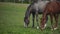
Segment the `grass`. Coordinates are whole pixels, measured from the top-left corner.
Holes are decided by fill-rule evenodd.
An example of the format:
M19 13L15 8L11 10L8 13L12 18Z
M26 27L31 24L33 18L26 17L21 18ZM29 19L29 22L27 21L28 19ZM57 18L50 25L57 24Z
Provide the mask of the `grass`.
M32 20L31 18L30 21L31 23L30 23L28 28L24 28L23 24L24 26L24 17L26 10L26 9L29 4L25 4L15 3L7 3L3 2L5 3L0 2L0 34L60 34L60 29L53 31L51 31L50 26L51 26L50 22L50 18L48 21L47 25L48 25L46 29L43 31L39 30L41 29L36 29L36 20L35 23L35 28L30 27L32 26ZM40 14L39 18L41 16ZM31 17L32 17L31 15L30 19ZM60 27L59 26L59 28L60 28Z

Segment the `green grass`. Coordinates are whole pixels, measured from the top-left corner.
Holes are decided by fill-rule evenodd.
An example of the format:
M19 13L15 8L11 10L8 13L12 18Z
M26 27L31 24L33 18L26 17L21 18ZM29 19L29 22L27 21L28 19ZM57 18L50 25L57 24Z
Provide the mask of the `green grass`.
M28 5L29 4L24 4L12 3L4 3L0 2L0 34L60 34L60 27L58 30L52 31L51 32L50 25L51 27L50 20L49 18L47 25L48 24L47 28L43 31L39 30L41 29L36 29L36 19L35 22L35 28L30 27L32 26L32 19L30 19L30 23L28 28L24 28L23 24L24 26L24 19L23 21L24 17L25 14L26 10L26 9ZM40 14L39 18L41 16ZM31 17L30 16L30 18L31 18Z

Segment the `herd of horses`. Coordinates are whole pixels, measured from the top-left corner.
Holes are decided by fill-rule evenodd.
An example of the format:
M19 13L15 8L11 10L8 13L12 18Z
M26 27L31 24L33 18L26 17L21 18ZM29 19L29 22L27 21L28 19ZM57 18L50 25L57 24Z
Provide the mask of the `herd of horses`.
M32 27L34 27L34 23L35 17L36 15L37 28L37 29L40 28L41 30L45 29L48 18L48 14L50 16L51 22L52 27L50 27L54 30L56 30L58 25L58 19L60 12L60 2L57 0L48 0L50 1L46 0L47 1L40 0L36 0L30 4L27 9L25 15L24 20L25 24L24 22L24 27L28 27L30 21L29 20L30 15L32 14L32 20L33 20L32 24L33 22ZM42 14L42 18L39 26L38 19L38 14ZM54 17L56 22L55 23L54 25L53 22L53 17Z

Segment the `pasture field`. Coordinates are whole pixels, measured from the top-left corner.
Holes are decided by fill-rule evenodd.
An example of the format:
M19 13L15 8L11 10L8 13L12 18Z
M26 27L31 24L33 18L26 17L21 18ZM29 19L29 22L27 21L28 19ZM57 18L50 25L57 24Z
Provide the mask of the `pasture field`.
M24 15L25 15L26 9L28 7L29 4L20 4L20 3L5 3L5 2L3 3L3 2L0 2L0 34L60 34L60 23L58 23L59 28L57 30L53 31L50 28L51 27L50 18L48 20L46 29L42 31L40 29L36 29L36 20L35 20L35 27L34 28L32 28L32 18L31 18L32 16L30 18L30 23L28 28L24 28ZM39 15L39 17L43 15ZM41 20L39 19L39 21ZM60 19L60 18L59 18ZM60 21L60 20L59 21Z

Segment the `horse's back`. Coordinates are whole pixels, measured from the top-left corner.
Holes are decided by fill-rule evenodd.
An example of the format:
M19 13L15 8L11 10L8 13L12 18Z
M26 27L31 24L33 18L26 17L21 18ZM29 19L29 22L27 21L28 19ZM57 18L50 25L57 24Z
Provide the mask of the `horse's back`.
M56 1L52 1L50 2L46 5L45 10L49 12L48 13L52 12L53 13L59 13L60 11L60 2Z
M49 1L40 1L39 3L39 0L36 4L35 2L33 8L37 10L40 10L42 13L46 5Z

